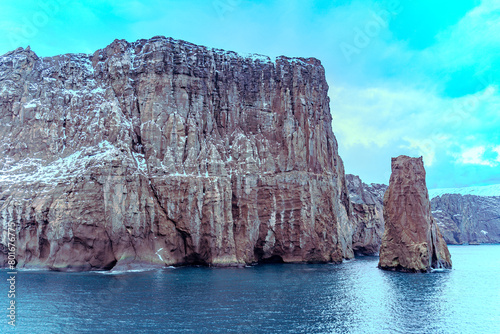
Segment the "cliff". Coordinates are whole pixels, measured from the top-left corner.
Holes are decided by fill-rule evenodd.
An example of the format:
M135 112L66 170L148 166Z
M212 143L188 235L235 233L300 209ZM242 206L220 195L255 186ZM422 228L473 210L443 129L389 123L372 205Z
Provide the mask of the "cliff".
M429 190L429 197L431 201L432 215L444 239L447 244L467 244L500 243L500 196L496 195L498 191L498 185L491 186L462 188L439 189ZM383 210L383 197L388 185L380 184L366 184L357 176L346 173L346 180L352 207L351 221L354 229L353 236L353 249L355 254L366 255L373 255L378 253L384 229ZM469 195L476 193L480 195Z
M426 272L434 268L451 268L451 259L447 246L431 213L431 206L425 180L426 175L422 158L411 158L407 156L400 156L392 159L391 167L392 171L388 188L384 196L384 211L385 229L380 250L379 268L383 269L410 272Z
M18 267L49 268L59 270L95 270L139 264L174 265L186 264L231 265L264 261L309 262L339 261L353 256L349 204L343 168L332 129L324 69L318 59L279 57L275 60L256 55L244 57L232 52L209 48L163 37L129 43L120 39L93 54L70 54L40 58L32 50L19 48L0 57L0 133L3 139L0 158L0 219L3 229L1 244L7 245L7 225L13 221L16 225Z
M448 244L468 244L491 243L500 243L500 197L451 194L445 194L431 199L432 213L445 239Z
M378 255L382 237L384 230L383 207L383 197L388 185L373 183L369 185L362 182L358 175L346 174L346 181L350 199L352 206L352 213L351 217L352 225L354 230L352 240L354 253L358 255Z

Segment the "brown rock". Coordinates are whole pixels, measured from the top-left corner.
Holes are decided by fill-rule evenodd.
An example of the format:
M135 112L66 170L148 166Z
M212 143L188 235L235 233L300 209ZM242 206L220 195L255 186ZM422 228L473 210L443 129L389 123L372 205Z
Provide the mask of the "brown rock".
M383 206L383 197L388 185L373 183L369 185L361 181L358 175L346 174L346 182L352 207L352 212L351 219L354 230L352 239L353 245L353 250L356 255L378 255L382 238L384 231Z
M422 158L411 158L407 156L400 156L392 159L392 171L389 186L384 196L384 211L385 229L380 250L379 268L387 270L393 270L409 272L427 272L434 268L451 268L450 254L431 213L431 206L425 181L425 171Z
M447 244L468 244L491 243L500 243L500 196L485 196L450 194L444 194L439 196L432 198L431 203L433 215Z
M62 270L88 270L151 264L166 265L188 264L233 265L269 260L289 262L326 262L352 258L350 211L343 166L332 130L327 84L323 67L318 59L278 57L275 61L263 56L242 57L235 53L161 37L130 43L119 39L93 55L73 54L40 58L31 50L21 48L0 57L0 134L3 138L0 157L0 220L4 230L0 244L7 245L6 227L9 222L17 223L18 267L38 267Z

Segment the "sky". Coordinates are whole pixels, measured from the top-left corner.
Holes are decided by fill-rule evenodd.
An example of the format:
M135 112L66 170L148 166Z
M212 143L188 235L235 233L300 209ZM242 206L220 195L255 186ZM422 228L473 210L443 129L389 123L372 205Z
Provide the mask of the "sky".
M310 0L152 0L148 1L128 0L79 1L69 0L21 1L1 1L0 9L0 54L29 45L38 56L50 56L67 53L91 53L110 44L115 39L125 39L129 41L161 35L207 46L245 53L257 53L275 57L281 55L319 58L325 68L331 101L332 125L347 173L357 174L367 183L389 183L391 158L400 155L423 156L427 174L427 185L429 189L500 184L500 0L430 1L396 0L336 1Z

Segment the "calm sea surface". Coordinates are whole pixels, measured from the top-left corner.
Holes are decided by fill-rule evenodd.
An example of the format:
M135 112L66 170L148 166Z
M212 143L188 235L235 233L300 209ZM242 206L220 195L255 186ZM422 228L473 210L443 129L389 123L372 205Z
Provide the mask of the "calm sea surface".
M382 271L376 268L378 257L363 257L338 265L263 265L237 269L182 268L140 272L107 274L99 273L65 273L30 271L18 272L16 289L17 325L14 332L7 324L8 288L6 283L7 273L2 271L1 297L2 319L0 326L0 333L282 333L500 333L500 245L450 246L454 270L427 274L407 274Z

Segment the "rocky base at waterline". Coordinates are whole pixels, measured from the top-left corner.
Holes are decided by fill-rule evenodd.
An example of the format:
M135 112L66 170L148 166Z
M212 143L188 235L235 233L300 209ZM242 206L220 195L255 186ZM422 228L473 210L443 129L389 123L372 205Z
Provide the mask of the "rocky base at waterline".
M32 50L19 48L0 57L0 134L3 140L0 150L0 221L3 231L0 244L7 245L7 225L16 223L18 266L70 270L98 270L138 263L165 265L195 264L212 265L233 265L271 260L289 262L338 262L353 257L349 199L346 188L343 163L338 154L336 140L332 131L327 84L323 67L318 59L278 57L275 61L260 55L245 56L162 37L128 43L120 39L93 54L71 54L40 58ZM6 252L0 252L0 263L6 263Z
M451 257L445 242L431 213L431 206L425 181L425 171L422 158L413 158L406 156L401 156L392 159L391 167L392 171L388 188L384 196L384 211L385 229L380 250L379 268L386 270L391 270L407 272L427 272L434 268L451 268Z

